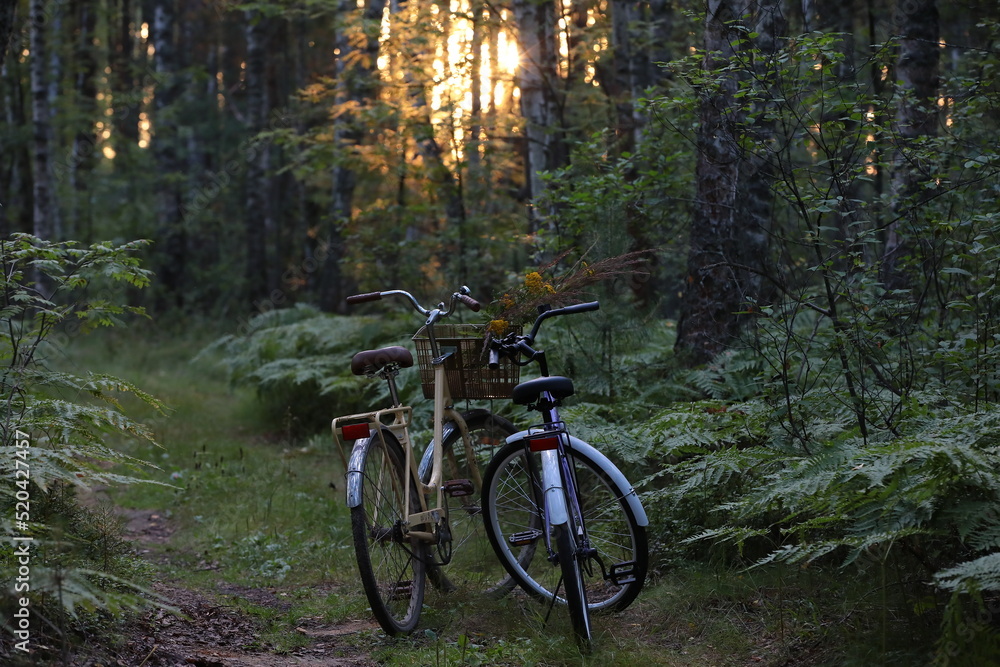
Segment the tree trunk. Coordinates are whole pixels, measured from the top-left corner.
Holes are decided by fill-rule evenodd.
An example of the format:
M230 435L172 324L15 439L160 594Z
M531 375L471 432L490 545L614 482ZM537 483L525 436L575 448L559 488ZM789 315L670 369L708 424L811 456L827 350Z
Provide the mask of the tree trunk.
M4 189L0 190L0 236L7 237L12 231L12 204L23 196L22 169L25 161L30 162L30 158L24 159L25 150L23 144L9 147L6 141L0 141L0 183ZM19 115L23 113L23 105L18 102L16 108L14 91L20 89L20 77L11 75L10 63L16 64L16 58L6 63L4 57L11 44L17 3L9 2L0 7L0 88L3 92L4 119L9 127L24 126L23 122L15 122L15 114Z
M73 193L68 222L68 237L87 241L91 240L92 226L89 183L94 166L97 141L93 127L93 119L98 118L97 97L97 61L94 41L97 22L97 14L93 6L86 2L75 2L77 26L79 34L76 46L76 89L78 98L83 110L84 126L79 128L75 134L69 169Z
M590 46L585 34L588 26L589 11L592 3L590 0L572 0L567 14L562 16L567 47L567 80L570 87L584 83L587 71L587 58L582 56L588 51Z
M740 35L729 23L741 18L740 7L734 7L730 0L709 0L705 31L705 70L720 76L720 88L702 92L699 107L700 124L697 135L698 154L696 167L697 201L693 211L685 291L682 298L675 349L690 364L704 363L726 349L739 334L741 320L737 313L745 309L746 297L752 297L753 282L741 266L744 231L737 213L741 163L737 131L741 118L736 98L738 75L735 70L719 71L737 55L733 45Z
M132 7L132 0L120 0L117 28L113 51L111 55L112 67L111 83L115 102L115 120L117 133L121 135L126 143L136 144L139 138L138 126L141 103L141 91L136 90L134 71L136 64L133 54L135 46L131 22L137 18Z
M6 0L0 4L0 66L2 66L12 38L17 5L18 3L13 0Z
M158 194L157 211L158 229L156 239L158 247L157 274L164 292L158 305L162 309L172 306L181 307L186 302L184 284L187 260L187 241L183 223L183 193L178 180L179 168L178 145L180 140L176 128L176 111L173 107L178 95L178 58L174 37L177 21L176 0L154 0L151 39L154 48L153 65L155 73L156 87L153 102L153 120L154 134L152 146L162 185Z
M910 288L911 281L903 264L907 258L913 258L918 251L915 241L915 224L920 205L919 196L920 166L909 154L909 148L917 138L937 134L938 69L940 57L938 12L935 0L898 0L896 10L896 27L901 35L896 72L897 86L895 127L897 142L892 180L893 208L894 220L888 227L882 267L882 278L887 290Z
M266 225L268 216L267 177L268 148L263 141L258 141L256 135L265 127L268 108L266 74L268 20L258 11L249 10L244 13L247 49L245 70L247 150L243 157L247 163L245 182L245 197L246 207L244 213L246 244L245 288L251 302L256 303L267 299L272 287L268 283L269 260L266 240L270 237Z
M30 42L30 71L32 103L33 146L34 160L32 173L33 185L33 229L36 236L46 240L58 240L54 213L55 205L53 193L50 138L51 134L51 120L49 99L46 30L48 25L45 0L31 0L29 9L31 17Z
M483 32L486 28L484 21L485 3L481 0L472 0L472 33L470 43L470 57L471 83L470 87L471 101L469 134L464 150L471 182L477 189L481 181L481 161L480 150L482 142L482 107L481 103L482 93L481 79L482 75L482 58Z
M613 102L616 108L618 120L617 130L621 152L633 152L641 139L641 133L645 120L640 116L636 107L636 102L642 95L645 88L649 85L648 75L648 55L642 47L641 22L641 4L636 0L613 0L611 5L612 17L612 37L615 84L608 89L614 92Z
M13 231L31 232L34 226L32 197L33 183L32 175L33 163L32 159L33 143L24 141L5 141L0 144L0 156L3 160L3 171L0 175L0 183L7 190L0 195L4 197L0 202L0 233L6 235ZM30 95L30 88L26 91L21 72L22 66L17 57L11 57L0 68L0 76L3 80L4 109L4 120L9 127L28 127L32 121L29 114L32 106L24 100Z
M648 70L647 77L651 85L657 85L669 76L660 65L672 60L674 56L670 46L675 43L673 34L674 28L674 12L672 2L668 0L649 0L649 17L648 40L650 47L647 63Z
M526 127L525 133L527 142L525 170L530 199L537 201L544 191L542 173L561 165L564 158L556 93L557 73L557 51L555 37L555 7L552 0L514 0L513 12L518 29L521 58L518 75L521 111ZM533 233L545 226L544 217L534 205L530 212L529 232Z
M361 144L364 134L354 111L343 109L348 105L361 106L373 99L378 92L377 67L380 46L378 38L386 0L369 0L362 17L364 36L363 53L359 54L347 27L349 17L356 14L357 4L354 0L340 0L340 21L336 41L338 54L336 65L338 87L336 102L343 112L336 117L334 136L339 149L346 153L337 162L332 175L332 197L329 221L325 227L325 245L316 249L322 260L322 270L317 284L320 306L325 310L343 312L346 306L344 300L350 288L349 281L344 277L341 265L344 255L343 230L349 226L353 217L354 195L357 182L352 161L357 146Z
M771 83L776 81L776 59L780 45L779 40L785 35L787 23L782 12L782 0L756 0L752 20L753 69L754 85L763 88L751 110L755 121L747 127L752 150L741 154L735 214L738 226L737 235L739 240L734 250L734 262L751 270L742 270L740 281L745 298L757 300L768 297L761 291L771 292L761 279L769 273L767 261L774 197L773 190L777 176L775 142L774 100L780 98L781 92Z
M424 173L433 187L432 194L443 205L445 217L442 228L432 230L435 235L440 236L447 230L455 230L460 236L465 226L466 212L461 183L445 161L445 153L437 137L428 100L426 79L414 75L408 71L406 78L412 112L412 133L424 165ZM433 58L433 51L423 42L413 42L404 57L411 62L430 62ZM439 257L441 267L445 267L451 256L451 249L440 243ZM443 15L443 34L446 41L452 27L447 18L447 9L442 9L438 16ZM447 80L450 76L446 43L443 58L446 66L442 77ZM442 125L451 128L451 122Z

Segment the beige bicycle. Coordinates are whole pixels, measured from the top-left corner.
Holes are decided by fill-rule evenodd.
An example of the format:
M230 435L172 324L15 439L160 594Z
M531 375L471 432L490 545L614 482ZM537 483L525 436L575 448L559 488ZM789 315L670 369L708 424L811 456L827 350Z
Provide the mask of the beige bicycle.
M403 297L426 321L414 336L425 399L433 398L433 439L418 461L410 434L413 410L400 402L396 379L401 369L415 365L410 350L400 345L357 353L350 362L353 373L386 381L391 405L374 411L335 418L331 424L339 447L345 440L354 442L347 466L347 498L360 577L373 614L387 633L398 634L410 633L419 621L427 578L439 589L504 594L516 584L498 560L485 530L480 502L484 471L492 456L515 430L511 422L484 409L457 411L453 400L507 398L518 380L519 369L512 362L491 370L483 353L482 326L441 323L453 314L459 302L478 312L480 306L464 287L452 294L449 303L426 309L407 291L394 290L355 295L346 300L352 305L394 296Z

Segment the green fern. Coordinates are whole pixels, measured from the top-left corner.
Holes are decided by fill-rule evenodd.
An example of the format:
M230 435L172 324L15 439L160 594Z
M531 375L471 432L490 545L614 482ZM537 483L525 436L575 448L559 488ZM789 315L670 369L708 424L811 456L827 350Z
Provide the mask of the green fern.
M79 610L115 612L145 603L147 595L120 577L136 573L135 563L117 568L109 556L97 565L87 554L100 540L105 544L122 538L106 530L88 530L87 515L76 503L71 490L79 486L139 482L133 472L151 464L125 454L106 444L110 435L156 443L151 429L125 415L119 398L128 394L163 415L165 408L158 400L126 380L98 373L73 374L52 370L50 362L67 338L100 326L113 326L125 314L143 314L143 309L117 303L113 296L122 285L141 288L149 284L150 272L140 268L136 253L148 244L143 241L122 244L98 243L82 249L72 242L54 243L20 233L0 241L0 362L0 455L9 461L26 460L31 478L17 477L18 468L9 466L0 480L0 495L12 498L30 494L32 547L40 556L33 561L30 595L34 614L75 617ZM8 574L18 567L9 550L0 559L0 571ZM5 534L24 533L24 527L15 532L5 517Z
M331 416L361 411L376 403L385 389L383 384L356 377L350 372L350 360L354 354L364 349L393 344L411 346L407 333L413 318L400 319L397 327L392 317L341 316L326 314L311 306L297 305L292 308L270 311L251 318L244 332L220 338L200 352L193 361L200 364L211 358L218 358L227 371L232 384L255 388L275 426L282 423L290 416L306 430L317 431L327 427ZM398 381L402 397L416 399L419 383L416 368L402 372Z
M995 626L994 612L986 606L980 591L973 587L962 589L956 589L945 608L941 634L936 643L933 659L929 664L933 667L1000 667L1000 635Z
M940 587L946 590L966 590L972 588L980 590L1000 591L1000 552L994 552L959 564L953 567L937 572L934 576L935 583Z
M712 399L742 401L760 394L761 373L765 366L765 361L756 351L748 349L729 350L720 354L704 367L690 371L686 377L687 381L698 389L705 395Z

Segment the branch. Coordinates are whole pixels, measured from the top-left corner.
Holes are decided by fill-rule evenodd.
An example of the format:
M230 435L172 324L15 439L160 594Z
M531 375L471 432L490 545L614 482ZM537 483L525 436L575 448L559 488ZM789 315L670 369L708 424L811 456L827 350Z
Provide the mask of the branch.
M739 269L758 275L766 279L784 294L796 302L801 304L827 317L832 316L830 311L811 302L802 300L796 295L789 291L782 281L776 279L768 273L759 269L743 264L731 262L718 262L718 263L707 265L698 269L702 271L722 266Z

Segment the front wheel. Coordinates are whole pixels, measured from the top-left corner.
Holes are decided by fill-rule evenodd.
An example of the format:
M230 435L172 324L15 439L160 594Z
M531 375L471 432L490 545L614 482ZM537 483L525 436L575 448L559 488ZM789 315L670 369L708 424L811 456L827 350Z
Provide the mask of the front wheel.
M555 528L556 536L556 547L571 624L578 639L585 647L589 647L591 640L591 630L588 604L583 567L583 559L575 540L570 524L564 524Z
M574 469L583 522L589 543L580 558L588 608L592 612L619 611L625 609L638 595L644 583L648 568L648 545L646 529L640 525L626 497L631 490L622 488L584 451L568 448L567 454ZM523 440L509 444L497 453L487 470L484 486L484 509L487 534L500 560L517 583L532 596L565 604L567 599L556 592L563 573L546 560L545 538L543 528L540 482L537 471L541 470L540 454L528 452Z
M389 432L384 430L355 445L363 449L359 472L362 476L360 505L351 509L352 529L360 578L374 616L386 632L393 635L409 633L417 624L423 603L426 575L427 545L407 536L405 525L407 512L420 512L420 498L415 484L410 484L409 499L405 499L405 469L403 451L396 438Z

